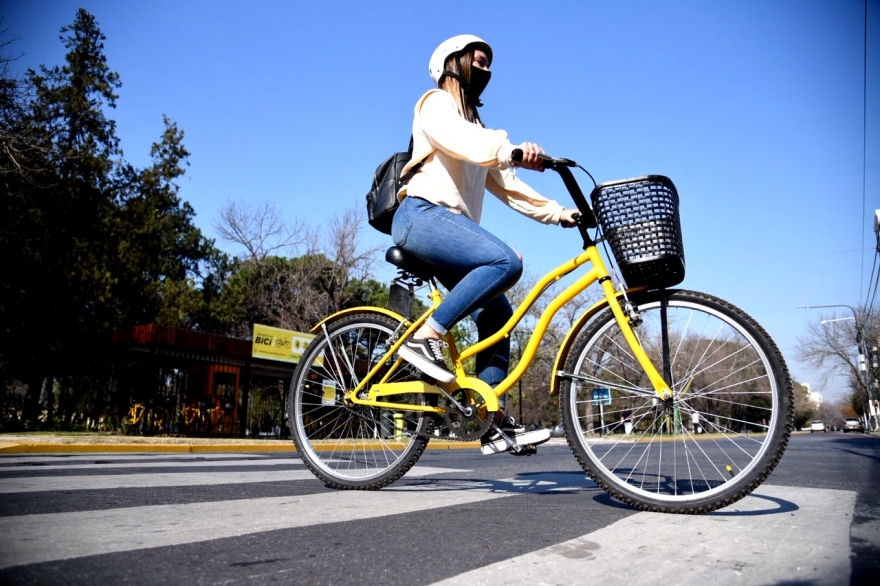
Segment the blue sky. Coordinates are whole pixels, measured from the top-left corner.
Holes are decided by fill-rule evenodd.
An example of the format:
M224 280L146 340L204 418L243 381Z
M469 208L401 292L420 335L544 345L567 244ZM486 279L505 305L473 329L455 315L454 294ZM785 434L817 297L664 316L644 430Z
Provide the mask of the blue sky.
M764 325L782 349L794 376L833 399L843 391L841 380L822 386L820 373L796 361L794 350L807 322L836 312L796 309L796 305L860 304L868 293L875 242L873 214L880 203L880 1L868 0L867 117L865 124L864 0L624 1L571 0L535 2L250 1L7 0L0 8L21 67L62 64L64 51L57 34L81 6L95 15L104 34L108 64L123 80L114 117L127 161L146 166L151 143L161 137L163 113L178 122L192 156L179 194L197 210L196 224L211 237L218 212L227 201L272 201L288 218L320 224L345 207L362 206L373 170L385 157L407 145L414 102L431 85L426 62L438 42L465 31L485 38L494 48L493 78L483 96L485 125L507 130L514 142L535 141L551 154L576 159L601 182L649 174L669 175L680 192L687 267L684 287L709 292L739 305ZM579 252L577 233L536 224L487 197L483 224L524 254L529 272L541 274ZM547 196L565 202L566 193L554 173L519 175ZM383 235L369 233L366 244L391 244Z

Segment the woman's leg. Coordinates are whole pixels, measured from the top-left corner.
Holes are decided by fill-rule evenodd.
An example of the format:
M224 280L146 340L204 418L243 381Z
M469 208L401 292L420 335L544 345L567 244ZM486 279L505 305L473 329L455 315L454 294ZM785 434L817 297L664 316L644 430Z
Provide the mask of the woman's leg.
M398 246L436 267L435 275L450 291L429 320L429 325L434 332L442 334L467 315L471 315L477 324L479 340L485 339L498 331L512 317L512 308L503 293L518 280L522 271L522 262L518 254L505 244L464 216L422 200L408 197L402 203L393 223L392 236ZM536 452L535 446L549 440L550 430L529 431L498 411L493 427L481 439L481 453L488 454L509 451L518 455L529 455ZM493 386L506 377L509 365L510 343L508 337L477 355L477 372L480 379ZM452 373L444 373L439 349L433 349L438 360L432 365L440 375ZM405 346L400 349L403 357Z
M516 282L522 273L522 263L516 252L502 241L463 215L414 197L406 197L395 216L392 233L396 244L408 252L437 267L437 276L444 285L452 288L429 321L432 328L440 334L444 334L459 321L496 298ZM490 315L497 323L496 311L490 311Z
M497 385L508 375L510 351L510 337L505 337L497 343L476 355L476 373L478 378L493 387ZM482 308L471 314L477 326L479 340L481 341L496 333L505 325L512 315L513 311L507 298L503 294L490 301Z

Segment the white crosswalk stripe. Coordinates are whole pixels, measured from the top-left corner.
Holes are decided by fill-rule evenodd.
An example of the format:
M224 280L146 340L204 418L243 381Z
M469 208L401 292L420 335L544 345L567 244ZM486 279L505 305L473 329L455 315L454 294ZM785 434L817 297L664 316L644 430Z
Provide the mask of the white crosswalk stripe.
M41 465L37 467L25 465L21 466L0 466L0 472L17 471L76 470L86 470L128 468L188 468L211 467L265 467L286 465L303 466L302 460L298 458L278 458L276 459L242 460L235 460L219 461L215 460L203 461L199 460L163 462L159 461L141 462L123 461L117 462L113 461L71 464Z
M856 493L849 491L785 487L762 485L756 493L720 511L704 516L687 516L652 513L638 513L592 533L521 556L460 574L453 579L437 582L434 586L451 586L458 584L494 586L500 576L509 576L515 567L518 584L578 584L586 570L608 584L760 584L789 583L826 585L849 584L850 567L849 524L855 505ZM796 503L798 508L788 516L785 523L770 523L765 515L742 515L776 508L768 497ZM667 563L674 556L676 563Z
M0 535L15 535L14 539L0 553L0 567L160 546L175 545L281 529L384 516L477 502L511 496L516 492L497 492L490 488L478 488L462 485L457 490L409 487L371 492L343 491L302 496L141 507L95 511L0 518Z
M227 472L157 473L75 476L46 476L11 478L0 481L0 494L68 490L83 490L211 485L234 484L306 480L314 478L313 474L305 468L300 470L232 471ZM415 466L410 472L409 476L425 476L454 470Z
M587 573L611 584L682 583L692 584L717 583L750 584L792 581L819 584L849 583L849 534L856 498L855 492L763 485L751 496L726 509L704 516L686 516L634 513L607 526L554 545L468 571L438 583L496 584L502 575L507 584L578 584ZM581 474L547 473L496 481L454 480L444 477L411 484L399 483L375 492L339 491L275 497L142 506L0 517L0 568L202 542L272 531L399 515L459 505L470 505L536 493L596 491L595 485ZM0 494L147 487L151 488L314 480L297 458L257 459L226 454L217 462L198 459L160 462L151 457L113 456L113 461L78 459L66 466L46 457L16 457L14 466L0 467L0 472L59 470L77 471L165 466L181 472L48 475L0 478ZM415 466L406 478L468 472L460 469ZM227 471L198 472L198 467L229 466ZM26 467L30 462L49 462L50 466ZM273 466L296 467L289 470L273 470ZM235 468L261 466L261 470ZM676 564L665 563L674 555Z

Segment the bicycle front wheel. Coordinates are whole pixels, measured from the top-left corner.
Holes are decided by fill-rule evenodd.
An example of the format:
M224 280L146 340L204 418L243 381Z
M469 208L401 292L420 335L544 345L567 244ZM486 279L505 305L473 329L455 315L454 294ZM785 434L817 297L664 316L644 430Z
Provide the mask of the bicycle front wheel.
M577 340L564 368L572 376L561 385L560 407L570 448L590 477L615 498L644 510L680 513L703 513L729 505L750 493L772 472L786 447L793 422L793 390L783 357L769 336L751 317L727 302L705 294L688 291L659 291L632 297L642 321L633 328L644 350L671 386L672 399L660 401L636 360L610 310L598 315Z
M298 453L310 470L331 487L342 489L378 489L395 481L412 467L425 449L433 424L433 416L429 413L404 409L382 409L346 404L342 400L345 392L354 388L378 363L383 365L375 383L394 365L394 358L384 359L392 343L392 336L400 324L388 317L372 314L359 314L347 317L327 326L326 332L315 337L304 353L293 377L289 400L289 409L292 434ZM386 397L387 402L424 406L427 402L425 394L403 394ZM400 382L419 379L418 373L404 362L386 382Z

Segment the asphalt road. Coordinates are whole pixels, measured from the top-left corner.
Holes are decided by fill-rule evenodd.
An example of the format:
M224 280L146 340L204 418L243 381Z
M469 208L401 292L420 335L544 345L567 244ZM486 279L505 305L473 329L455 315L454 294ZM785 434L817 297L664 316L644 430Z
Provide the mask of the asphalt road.
M642 513L613 501L584 476L566 445L543 445L535 457L482 456L475 450L428 451L406 477L380 492L329 491L291 454L66 454L0 455L0 583L7 584L402 584L751 584L877 584L880 572L880 437L830 433L795 435L778 469L753 495L724 510L698 517Z

